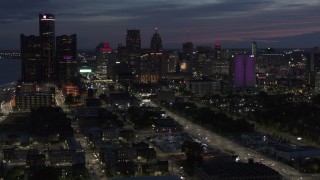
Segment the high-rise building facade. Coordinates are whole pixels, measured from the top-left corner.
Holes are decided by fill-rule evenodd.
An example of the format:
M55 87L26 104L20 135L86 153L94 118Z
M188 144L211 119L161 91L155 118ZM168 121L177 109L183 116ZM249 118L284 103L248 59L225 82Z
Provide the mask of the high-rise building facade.
M13 104L13 109L17 111L30 111L31 109L35 109L39 107L44 107L42 106L50 107L55 106L55 88L54 84L47 84L31 83L27 83L23 82L16 87Z
M160 36L157 31L157 27L153 36L151 40L151 44L150 47L151 51L155 52L159 52L162 51L162 40Z
M177 64L179 63L179 54L176 52L168 52L168 56L166 66L167 64L167 68L166 68L168 73L172 73L176 72L177 68Z
M309 70L309 71L313 72L311 71L318 71L316 72L320 71L320 48L318 47L314 47L311 51L310 57Z
M141 41L140 30L136 30L134 29L132 30L127 30L126 39L126 44L127 52L130 53L139 53L141 49Z
M139 77L138 82L143 83L157 83L161 77L162 73L162 62L165 61L164 57L162 53L146 53L146 54L141 55L140 60Z
M183 53L187 55L192 55L193 53L193 43L191 42L187 42L183 43Z
M251 47L251 55L252 55L257 58L257 43L254 41L253 40Z
M217 43L215 43L214 55L215 61L221 61L222 60L221 57L221 45L218 41Z
M311 79L314 80L310 82L312 82L311 87L314 88L315 92L320 92L320 73L319 71L317 72L313 72L312 74L313 78Z
M99 76L100 79L112 79L113 73L113 67L115 66L116 62L116 54L112 52L112 48L109 45L109 43L101 43L97 45L96 50L96 72Z
M121 44L118 44L117 51L117 58L119 61L120 62L125 62L126 60L127 55L127 51L126 47Z
M194 64L195 64L194 60L194 56L193 51L194 51L193 47L193 43L191 42L186 42L184 43L183 44L183 49L181 54L180 55L180 59L179 63L180 67L180 72L191 73L193 72L194 68Z
M67 85L75 84L77 72L77 38L76 34L71 34L73 35L67 35L57 36L56 39L56 57L58 64L58 69L57 67L58 73L58 78L60 85Z
M133 76L138 75L139 71L139 66L141 51L141 41L140 30L137 30L133 29L131 30L127 30L126 39L126 46L127 52L126 62L127 62L131 65L132 71Z
M251 55L237 55L234 61L234 75L235 87L238 88L250 88L254 87L256 83L255 72L255 60L253 56Z
M320 63L320 48L318 47L314 47L311 51L309 60L307 63L307 70L306 68L309 78L308 77L310 86L318 91L320 91L319 81Z
M196 60L196 64L195 68L196 70L194 74L194 76L198 77L203 76L203 75L208 76L212 74L212 50L210 46L199 46L198 48L197 46Z
M43 80L48 81L55 81L57 77L56 76L56 66L57 68L55 57L55 16L51 14L39 14L39 35L41 39L42 50L43 70Z
M42 50L41 47L41 41L39 36L33 36L35 35L27 36L23 34L20 35L21 55L21 80L27 82L38 82L42 80L43 74L42 69L43 71L43 67L41 55Z

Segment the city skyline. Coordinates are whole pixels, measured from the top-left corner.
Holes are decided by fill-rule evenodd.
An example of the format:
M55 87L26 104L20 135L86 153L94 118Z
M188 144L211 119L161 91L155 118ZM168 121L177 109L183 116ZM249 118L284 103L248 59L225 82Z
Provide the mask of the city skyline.
M183 42L191 41L196 45L212 45L217 41L221 42L223 48L250 48L252 41L256 41L259 48L270 46L276 48L280 47L287 48L311 48L320 45L317 41L320 37L319 13L317 10L320 5L318 1L314 0L303 2L296 0L284 1L265 0L259 1L255 0L239 1L232 0L224 1L218 0L210 1L206 0L198 1L163 1L155 0L149 1L143 0L133 1L125 0L120 2L113 0L106 1L96 0L88 2L71 0L60 2L34 0L30 1L5 0L1 5L0 32L0 49L19 49L19 34L23 33L27 35L38 34L37 17L38 13L53 13L56 17L56 23L57 35L78 33L79 41L79 49L93 49L100 42L110 42L111 47L115 48L118 43L125 43L126 29L140 29L142 39L142 48L149 47L152 36L154 32L154 28L158 27L158 32L162 38L164 48L181 48Z

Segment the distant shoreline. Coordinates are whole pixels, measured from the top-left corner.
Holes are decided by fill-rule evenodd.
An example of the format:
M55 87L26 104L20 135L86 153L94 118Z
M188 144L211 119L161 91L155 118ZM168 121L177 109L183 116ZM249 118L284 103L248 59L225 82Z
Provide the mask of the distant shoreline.
M1 86L9 83L16 82L21 76L21 62L20 58L3 58L3 56L0 60L0 84Z

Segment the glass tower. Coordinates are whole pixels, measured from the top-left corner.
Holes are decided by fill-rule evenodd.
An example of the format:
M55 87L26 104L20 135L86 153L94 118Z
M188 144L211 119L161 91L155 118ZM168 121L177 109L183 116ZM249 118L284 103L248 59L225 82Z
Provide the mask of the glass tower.
M42 48L43 71L43 80L46 81L55 81L57 77L56 76L57 66L55 60L55 16L51 14L39 14L39 35L41 40Z
M58 73L57 71L59 83L62 85L70 85L75 83L75 79L77 74L77 38L76 34L72 34L74 35L67 35L57 36L56 39L57 46L56 49L56 58L59 64L58 65Z
M136 53L140 52L141 48L141 41L140 30L127 30L126 41L127 52L130 53Z

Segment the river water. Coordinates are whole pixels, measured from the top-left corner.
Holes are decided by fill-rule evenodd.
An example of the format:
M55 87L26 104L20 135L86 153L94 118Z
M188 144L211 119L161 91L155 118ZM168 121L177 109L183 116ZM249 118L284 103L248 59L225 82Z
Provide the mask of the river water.
M0 58L0 85L1 85L15 81L17 81L21 76L21 63L20 59Z

